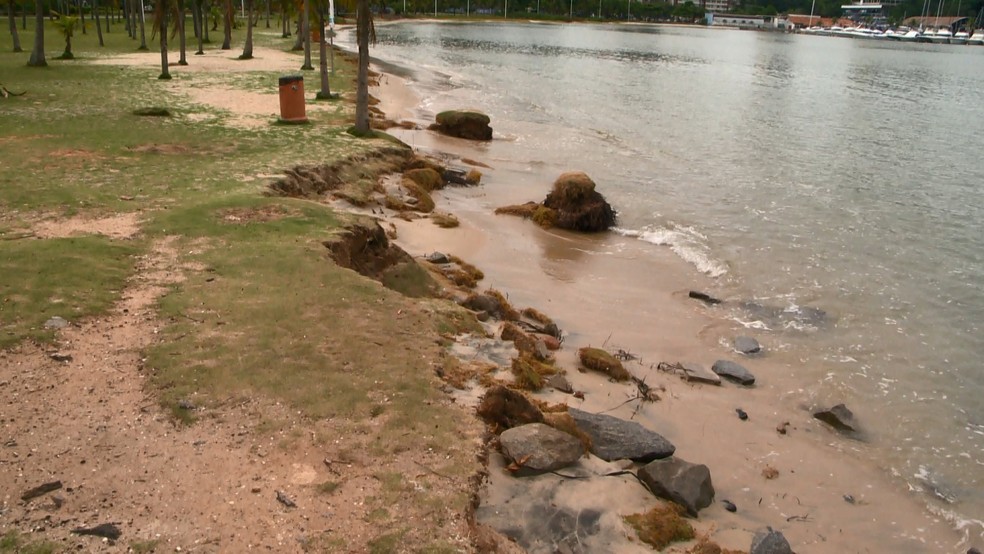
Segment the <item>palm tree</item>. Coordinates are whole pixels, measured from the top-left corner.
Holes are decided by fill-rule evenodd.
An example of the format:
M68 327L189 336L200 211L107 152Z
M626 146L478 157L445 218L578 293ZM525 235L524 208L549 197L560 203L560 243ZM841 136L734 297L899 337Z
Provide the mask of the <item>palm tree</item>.
M143 7L143 3L142 0L139 4L140 9L139 18L139 31L140 39L141 43L138 50L145 51L150 50L146 43L145 22L145 13ZM136 9L136 3L130 0L134 4ZM159 0L160 3L166 0ZM134 22L136 22L136 18L134 18Z
M375 33L368 0L358 0L357 7L357 28L358 62L355 127L356 134L366 134L370 133L368 105L368 82L369 48L370 42L375 42Z
M28 66L35 67L43 67L47 66L44 51L44 13L43 0L35 0L35 11L36 27L34 45L28 62Z
M95 20L95 26L96 26L99 44L100 47L104 47L103 34L99 14L99 7L98 0L93 0L93 12Z
M330 9L330 5L325 5L328 3L321 0L318 4L319 25L322 32L318 34L320 35L319 48L319 57L321 90L316 94L316 98L321 99L331 99L331 95L328 77L328 50L327 52L326 21L325 14L327 9ZM334 32L330 30L327 32Z
M187 66L188 64L186 57L186 40L185 25L186 21L185 12L185 0L177 0L177 5L176 22L174 32L178 34L179 40L179 52L180 52L178 65Z
M239 59L244 60L253 59L253 30L254 0L246 0L247 12L247 30L246 39L243 52L239 58Z
M311 35L309 10L310 10L309 0L303 0L302 14L301 37L303 39L304 49L304 62L301 68L303 70L313 70L313 66L311 62Z
M157 79L168 80L172 78L169 72L168 63L167 28L168 0L157 0L154 9L153 33L160 33L160 47L162 72Z
M20 42L15 19L15 0L8 0L8 6L9 26L13 41L13 52L22 52L22 48Z
M193 22L198 45L198 49L194 55L204 55L203 46L203 37L205 32L207 32L207 25L205 21L203 21L203 0L193 0L192 8L193 12Z
M62 55L57 59L69 60L74 58L71 48L71 40L74 34L74 31L79 22L79 17L61 14L55 22L55 25L58 31L62 34L65 39L66 43L65 49Z
M231 49L231 41L232 25L235 13L235 12L232 0L224 0L224 37L221 49L226 50Z

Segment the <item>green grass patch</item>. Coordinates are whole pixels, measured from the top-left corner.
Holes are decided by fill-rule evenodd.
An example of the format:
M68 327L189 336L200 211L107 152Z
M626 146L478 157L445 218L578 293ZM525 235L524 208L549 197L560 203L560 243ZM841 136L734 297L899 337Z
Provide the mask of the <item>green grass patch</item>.
M0 320L5 331L0 337L0 348L6 348L26 338L48 342L52 337L54 332L43 327L44 322L55 315L73 321L104 312L116 301L134 264L133 256L140 251L140 243L113 241L101 236L81 236L70 238L46 239L25 239L0 242Z
M0 537L0 553L23 554L52 554L60 550L59 544L48 541L31 541L26 538L26 535L15 530L11 530Z

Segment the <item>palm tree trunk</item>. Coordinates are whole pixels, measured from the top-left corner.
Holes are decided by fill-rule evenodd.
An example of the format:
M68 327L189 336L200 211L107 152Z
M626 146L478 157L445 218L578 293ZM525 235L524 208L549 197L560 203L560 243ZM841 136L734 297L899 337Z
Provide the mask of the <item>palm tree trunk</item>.
M139 3L140 12L139 15L139 25L140 45L139 50L145 51L149 49L146 42L145 23L145 12L143 2L142 0ZM134 26L136 23L136 17L134 20ZM135 5L137 4L131 0ZM166 1L164 0L158 0L161 1Z
M193 8L195 31L198 44L198 49L194 55L204 55L203 46L203 35L207 26L203 20L202 0L194 0L193 4Z
M299 13L295 30L296 34L296 38L294 43L291 49L293 51L298 51L303 49L304 40L303 39L303 18Z
M208 16L209 16L211 9L211 3L207 0L200 0L201 8L201 13L200 17L203 25L202 30L204 43L211 43L209 36Z
M247 33L243 52L239 59L245 60L253 58L253 22L254 0L246 0L247 10Z
M272 7L271 6L272 0L266 0L265 5L265 9L266 27L267 29L271 28L270 20L271 18L271 11Z
M358 0L357 9L357 27L358 63L355 127L356 133L365 134L370 133L368 106L368 76L370 27L371 23L368 0Z
M42 4L43 0L35 0L35 13L36 25L35 38L32 52L28 62L28 66L35 67L42 67L47 66L44 50L44 9Z
M168 66L167 24L167 17L166 10L164 10L160 7L156 8L165 12L160 15L159 29L160 37L160 47L162 71L158 78L163 80L167 80L171 79ZM164 2L166 0L157 0L160 2Z
M13 43L13 52L22 52L22 49L16 25L15 8L14 0L8 0L8 5L9 25Z
M93 9L95 20L95 24L97 32L99 44L100 47L105 47L104 43L102 29L100 20L99 15L99 7L98 0L93 0Z
M78 4L78 9L79 17L81 25L82 33L86 35L86 27L84 13L83 4L82 0L77 0Z
M234 7L231 0L225 0L224 5L224 36L223 43L221 47L224 50L231 49L231 42L232 24L234 16Z
M304 62L301 68L303 70L313 70L313 66L311 60L311 35L309 11L309 0L303 0L302 29L302 36L304 47Z
M321 89L316 96L319 99L330 99L331 95L328 77L328 63L327 40L322 31L319 43L319 66L320 73ZM323 9L319 9L319 21L321 30L325 28L325 15Z
M180 52L178 65L182 66L187 66L188 64L186 57L186 25L185 0L178 0L178 14L177 29L179 36L179 50Z

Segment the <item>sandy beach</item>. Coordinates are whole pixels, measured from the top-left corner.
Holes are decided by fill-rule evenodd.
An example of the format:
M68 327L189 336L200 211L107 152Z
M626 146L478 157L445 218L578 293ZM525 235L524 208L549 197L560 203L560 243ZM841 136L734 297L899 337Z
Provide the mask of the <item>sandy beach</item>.
M716 491L715 503L701 513L694 526L725 548L748 549L753 533L768 526L783 532L797 552L965 552L971 545L941 515L930 514L923 499L866 457L864 443L845 438L812 417L812 409L838 403L836 398L810 398L797 381L796 362L768 349L763 357L744 359L730 347L737 330L706 305L688 298L689 290L706 290L712 283L665 248L653 252L654 246L609 233L589 237L541 228L515 217L493 215L494 207L543 198L556 176L486 158L487 145L439 136L429 131L389 130L420 152L487 163L480 188L448 189L437 195L438 209L454 213L461 221L460 229L442 230L426 220L407 222L393 218L402 247L415 256L435 251L454 253L481 268L486 276L479 286L500 289L516 305L534 307L552 317L566 333L558 361L576 390L585 391L583 401L556 391L537 395L546 400L640 422L674 442L677 457L709 466ZM635 376L662 390L659 403L627 402L635 387L612 383L599 374L577 372L575 354L582 345L626 350L640 359L626 366ZM693 362L708 367L717 359L737 360L759 377L754 388L692 384L654 368L658 362ZM381 99L380 108L393 120L411 119L424 128L429 122L411 108L421 103L410 82L388 74L373 93ZM618 499L614 487L607 505L625 514L650 508ZM495 469L502 461L492 458L492 487L516 480ZM725 511L721 499L736 503L737 513ZM605 175L591 175L604 195ZM737 407L749 413L747 422L736 417ZM764 477L766 467L778 470L777 478ZM776 427L788 421L788 432L780 435Z

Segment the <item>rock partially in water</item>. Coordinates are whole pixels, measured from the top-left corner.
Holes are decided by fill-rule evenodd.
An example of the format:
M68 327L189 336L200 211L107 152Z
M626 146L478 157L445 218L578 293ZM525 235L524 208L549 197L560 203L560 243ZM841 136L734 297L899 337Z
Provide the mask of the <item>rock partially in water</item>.
M449 110L437 114L435 123L429 128L444 134L455 137L472 140L491 140L494 132L490 126L490 116L480 112L467 110Z
M543 202L543 206L556 212L555 226L565 229L583 232L597 232L607 230L615 225L616 221L615 211L602 195L595 190L595 183L584 172L568 172L559 176L554 183L553 188Z
M743 366L734 362L726 360L717 360L712 367L712 371L718 375L745 386L749 386L755 384L755 376Z
M665 459L655 460L639 470L638 476L656 496L675 502L685 508L691 517L697 517L699 510L705 508L711 504L715 494L709 470L705 464L694 464L675 457Z
M767 530L756 533L752 541L749 554L795 554L787 540L782 533L771 528L767 528Z
M843 404L839 404L827 409L818 411L813 413L814 418L824 422L833 427L839 431L847 433L858 433L859 427L852 412Z
M762 350L760 343L754 338L746 336L739 336L734 339L734 347L737 352L747 355L757 354L761 352Z
M531 423L541 423L545 420L542 413L524 394L501 385L497 385L488 390L483 396L477 409L477 413L482 419L503 429L508 429L514 427Z
M708 304L714 305L722 303L722 300L711 296L705 293L698 291L690 291L689 296L690 298L702 301Z
M569 434L541 423L533 423L508 429L500 435L500 443L503 454L521 468L519 474L541 473L566 467L576 462L585 453L581 441Z
M603 460L609 461L628 459L643 463L671 456L675 451L675 446L659 434L649 430L638 423L600 414L594 414L569 407L568 412L581 430L591 438L591 452Z

